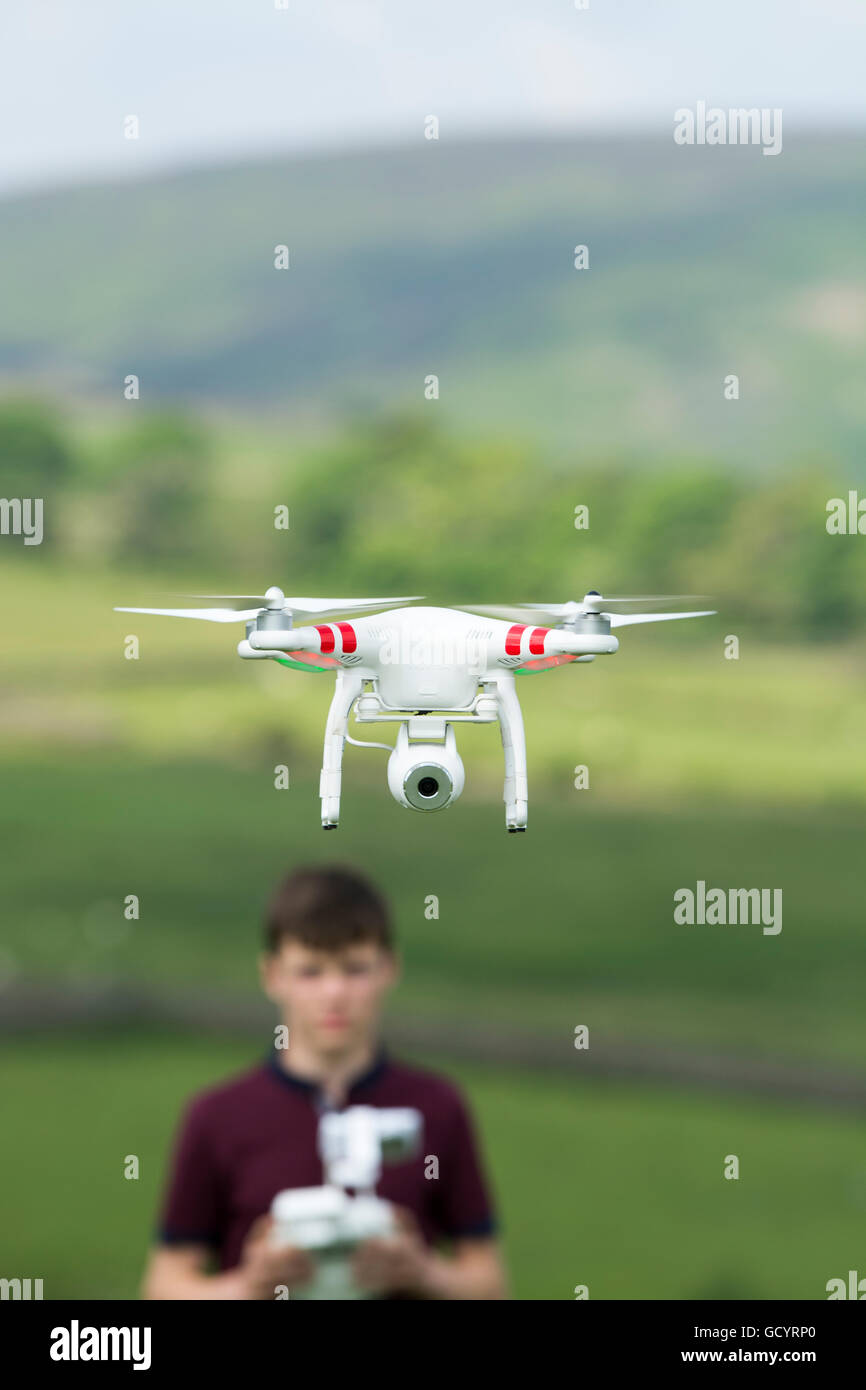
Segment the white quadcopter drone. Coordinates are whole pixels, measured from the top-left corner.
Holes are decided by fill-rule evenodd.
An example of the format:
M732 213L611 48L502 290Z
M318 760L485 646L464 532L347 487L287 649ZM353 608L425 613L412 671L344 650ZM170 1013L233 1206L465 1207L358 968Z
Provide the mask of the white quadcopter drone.
M408 607L418 596L354 600L289 597L274 586L265 595L201 596L230 606L186 609L119 608L114 611L191 618L221 623L245 622L247 635L236 647L242 659L273 660L297 670L336 670L336 687L327 720L320 785L322 826L331 830L339 824L343 745L384 748L391 753L387 773L389 789L400 806L426 813L442 809L456 802L465 784L453 725L499 722L504 753L506 825L509 832L526 831L528 800L525 736L514 676L617 652L619 643L611 630L630 625L706 616L714 612L611 613L609 606L688 597L656 595L638 599L608 599L591 590L581 602L500 607ZM353 706L357 723L399 723L395 746L355 739L347 731ZM353 622L323 620L354 614L365 614ZM294 626L294 619L319 619L317 624Z

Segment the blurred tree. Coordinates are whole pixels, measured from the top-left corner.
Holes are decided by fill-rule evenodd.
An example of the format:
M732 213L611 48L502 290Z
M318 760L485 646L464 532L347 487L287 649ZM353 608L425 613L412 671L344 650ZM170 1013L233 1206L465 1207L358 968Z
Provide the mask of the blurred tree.
M423 593L433 602L548 602L580 597L591 587L614 593L668 592L708 594L720 609L736 613L739 628L771 625L775 636L843 636L866 616L866 551L855 538L827 536L824 507L833 489L821 468L754 480L707 461L683 461L648 471L636 461L614 459L552 473L524 443L454 437L429 416L415 413L361 421L339 440L307 460L293 489L293 558L305 581L333 591L335 580L354 591ZM573 515L578 505L588 508L589 527L576 529Z
M430 420L409 413L362 424L339 446L317 455L294 495L295 554L300 567L323 583L334 573L343 573L356 589L360 584L372 593L391 590L426 593L431 599L469 601L501 597L505 585L519 593L521 583L539 582L555 568L542 531L555 525L549 517L544 475L527 449L510 443L459 440Z
M68 440L66 431L54 408L37 399L8 399L0 403L0 491L4 497L41 497L49 500L58 489L65 487L74 477L76 466L76 456Z
M713 462L685 460L649 470L643 460L617 457L553 468L525 441L454 434L433 408L355 418L320 447L297 446L291 457L248 449L259 437L240 428L221 448L224 464L230 451L239 457L214 485L215 453L202 423L176 410L141 414L122 432L83 433L70 442L65 421L38 400L14 399L0 404L0 489L7 496L51 496L52 488L65 490L58 539L81 559L106 555L175 568L194 562L201 584L242 590L276 580L297 592L421 593L433 603L555 602L582 596L590 587L609 593L674 592L709 594L736 631L759 630L775 640L847 637L866 623L866 546L860 536L830 536L825 528L827 500L848 491L826 460L806 461L784 473L751 478ZM290 507L290 530L273 528L274 503ZM575 527L575 507L588 508L588 528Z
M724 541L734 509L745 485L741 478L705 464L678 463L662 471L635 475L623 513L620 535L621 553L637 591L679 592L701 581L700 576L709 554Z
M211 457L207 436L199 424L176 412L162 412L147 416L117 439L114 457L115 490L114 495L115 521L114 549L117 557L181 563L188 557L201 554L206 546L205 505L208 493L208 465Z
M720 580L737 599L747 622L758 623L768 632L801 638L837 638L861 627L866 615L866 549L856 536L830 536L826 529L826 502L840 491L838 482L827 469L815 467L767 481L743 495L711 562Z

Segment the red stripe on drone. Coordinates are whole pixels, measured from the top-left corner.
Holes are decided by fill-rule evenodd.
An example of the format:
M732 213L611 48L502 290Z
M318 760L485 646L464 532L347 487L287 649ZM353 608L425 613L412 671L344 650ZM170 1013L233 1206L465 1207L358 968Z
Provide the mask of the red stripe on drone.
M505 641L505 651L507 655L520 655L521 641L522 635L526 630L527 625L515 624L509 628Z
M335 638L333 630L330 625L324 625L322 626L317 626L316 629L320 636L320 644L322 653L329 653L335 651Z
M530 636L529 645L530 654L541 655L544 653L544 645L547 629L541 628L534 628Z
M342 641L342 649L344 654L350 653L355 651L357 647L357 639L355 631L351 624L343 622L335 624L341 633Z

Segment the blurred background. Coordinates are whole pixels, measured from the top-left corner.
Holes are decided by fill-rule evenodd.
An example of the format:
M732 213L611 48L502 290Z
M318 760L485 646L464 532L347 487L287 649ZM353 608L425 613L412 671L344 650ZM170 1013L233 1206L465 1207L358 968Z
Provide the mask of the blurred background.
M866 539L826 532L827 501L864 488L866 269L864 9L850 0L724 6L538 3L529 17L515 0L405 8L393 0L91 4L85 13L40 0L3 18L7 63L0 115L0 494L45 499L43 544L1 536L3 929L0 950L0 1047L6 1122L0 1205L1 1274L44 1279L45 1297L135 1298L176 1117L187 1096L261 1056L272 1024L255 988L259 922L269 887L292 865L335 857L365 867L393 899L407 972L387 1024L394 1049L461 1082L479 1116L517 1298L667 1298L824 1298L826 1281L862 1264L866 1195L863 883ZM431 603L559 601L598 591L711 593L717 618L625 632L617 657L521 680L530 774L530 833L505 834L498 731L463 731L467 791L442 817L412 817L388 797L384 754L346 750L341 830L323 845L316 791L331 678L236 660L233 630L114 614L114 604L169 606L175 593L261 592L272 583L291 593L423 593ZM782 109L784 150L674 145L673 112L697 103ZM696 884L783 889L784 928L675 926L672 894ZM740 1156L741 1180L723 1180L725 1155ZM140 1156L141 1180L123 1179L127 1154ZM140 920L123 918L126 895L139 895ZM276 765L289 765L290 789L274 790ZM574 270L574 246L589 247L589 269ZM290 269L273 269L278 244L289 246Z

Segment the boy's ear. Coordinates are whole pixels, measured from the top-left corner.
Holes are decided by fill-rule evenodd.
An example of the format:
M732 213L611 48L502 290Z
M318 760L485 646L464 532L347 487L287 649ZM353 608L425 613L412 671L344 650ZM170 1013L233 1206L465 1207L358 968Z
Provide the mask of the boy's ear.
M403 962L401 954L395 947L390 952L392 967L392 978L391 982L392 986L398 984L402 978L403 968Z
M260 984L263 991L267 997L273 999L271 991L271 973L274 965L275 959L272 953L265 951L261 951L258 957L258 969Z

